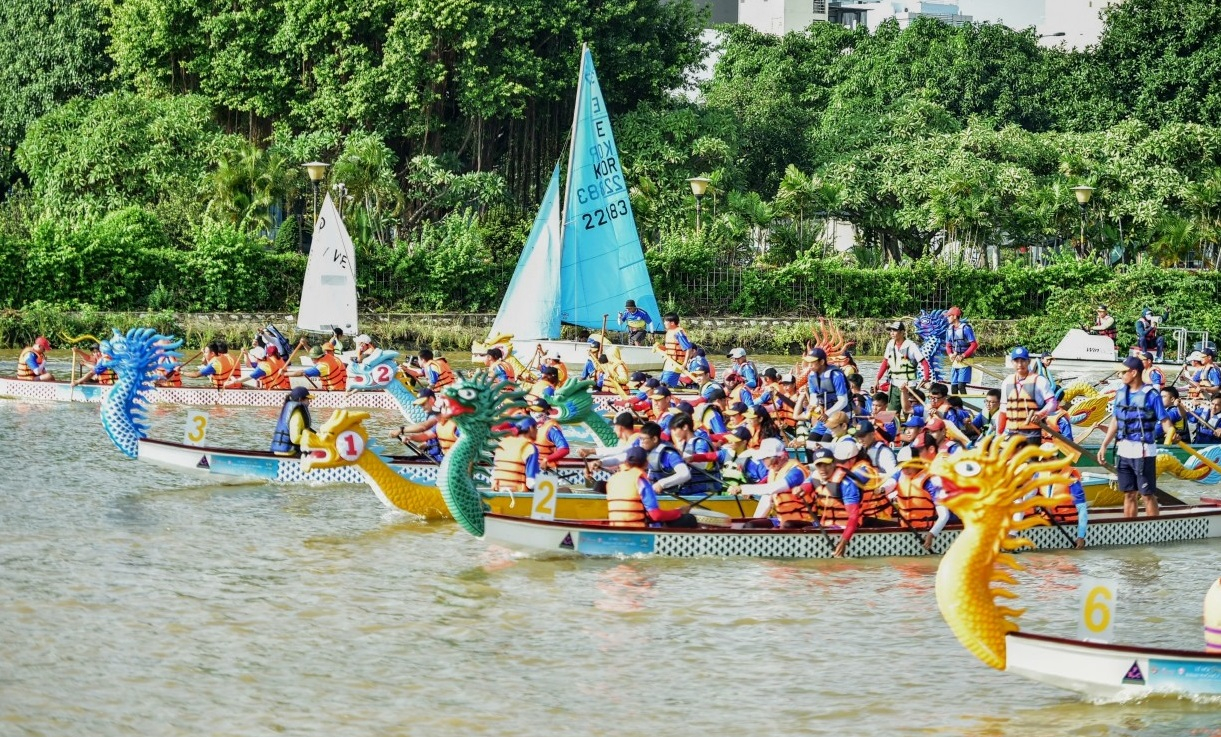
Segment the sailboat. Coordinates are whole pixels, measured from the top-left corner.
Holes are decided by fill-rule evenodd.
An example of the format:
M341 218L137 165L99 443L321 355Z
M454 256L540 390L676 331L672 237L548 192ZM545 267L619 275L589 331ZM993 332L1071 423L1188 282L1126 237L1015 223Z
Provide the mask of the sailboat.
M356 285L355 278L356 263L353 245L329 192L324 200L317 216L303 284L297 327L307 332L331 334L334 327L340 327L346 336L354 336L358 333Z
M588 45L583 48L562 204L560 198L560 167L557 163L531 231L486 342L472 347L475 354L488 347L511 344L518 359L528 365L538 352L559 354L563 363L582 367L588 357L587 342L558 340L562 323L584 327L595 333L620 312L629 298L652 316L658 329L662 321L647 269L617 149ZM634 369L661 369L664 358L650 346L618 346L621 357Z

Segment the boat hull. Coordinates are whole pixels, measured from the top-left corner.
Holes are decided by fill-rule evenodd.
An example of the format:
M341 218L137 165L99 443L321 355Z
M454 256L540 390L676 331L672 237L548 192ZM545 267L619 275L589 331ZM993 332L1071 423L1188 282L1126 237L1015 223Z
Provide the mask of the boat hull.
M164 441L144 439L139 441L139 460L165 468L201 476L220 477L239 482L264 481L283 484L348 485L367 485L363 471L353 465L304 471L300 458L284 457L265 452L191 446ZM574 492L557 494L556 515L570 519L605 519L608 513L605 494L588 493L584 488L584 468L580 465L564 465L559 470L560 482L573 486ZM490 492L483 494L492 513L527 517L531 512L533 494ZM433 485L437 484L439 465L429 462L401 461L388 464L397 472L416 483ZM743 514L742 499L731 496L716 496L701 502L701 507L728 516ZM486 470L476 469L475 480L481 486L491 485ZM662 498L662 508L677 508L687 502ZM606 471L596 471L594 477L602 479L610 478Z
M1124 700L1158 694L1192 696L1221 694L1221 654L1092 643L1032 634L1013 633L1006 636L1007 671L1044 683L1077 692L1098 700Z
M542 555L606 557L613 556L807 558L830 558L839 533L807 528L798 530L744 529L740 527L683 529L611 527L604 523L559 520L552 522L490 514L486 516L484 540L529 554ZM1221 507L1188 507L1167 511L1158 518L1123 519L1116 513L1098 513L1091 518L1088 536L1090 547L1140 545L1221 537ZM920 546L919 533L891 528L860 528L848 544L848 557L915 557L929 554ZM1071 533L1051 527L1036 527L1025 533L1037 550L1060 550L1074 547ZM949 528L935 539L934 552L944 552L962 530Z
M1058 344L1052 351L1055 369L1060 372L1115 372L1120 368L1119 363L1128 355L1117 350L1113 341L1106 336L1092 335L1080 329L1070 329ZM1176 375L1184 364L1172 362L1159 362L1154 365L1162 369L1167 377Z
M221 390L200 386L196 387L156 387L143 395L149 403L197 406L256 406L277 407L282 406L289 390L233 389ZM100 403L109 387L92 384L86 384L71 388L67 382L41 382L23 381L11 378L0 378L0 397L47 401ZM399 410L399 405L386 391L372 390L351 392L323 391L311 388L311 408L333 409L350 408Z

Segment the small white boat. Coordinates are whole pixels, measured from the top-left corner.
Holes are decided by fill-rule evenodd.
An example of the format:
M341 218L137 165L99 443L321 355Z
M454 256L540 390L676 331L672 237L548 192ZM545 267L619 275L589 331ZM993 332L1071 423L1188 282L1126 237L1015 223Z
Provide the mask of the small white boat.
M1089 642L1019 632L1006 635L1007 662L1005 670L1047 684L1081 693L1093 699L1110 701L1134 699L1156 694L1181 695L1221 695L1221 653L1152 648Z
M1051 353L1055 360L1054 367L1058 370L1092 371L1111 372L1116 370L1120 361L1129 355L1129 351L1120 351L1109 337L1091 334L1082 329L1070 329ZM1189 331L1185 328L1166 328L1174 340L1167 343L1166 361L1154 363L1169 377L1174 376L1183 366L1192 349L1188 339ZM1200 333L1203 342L1208 343L1208 332Z

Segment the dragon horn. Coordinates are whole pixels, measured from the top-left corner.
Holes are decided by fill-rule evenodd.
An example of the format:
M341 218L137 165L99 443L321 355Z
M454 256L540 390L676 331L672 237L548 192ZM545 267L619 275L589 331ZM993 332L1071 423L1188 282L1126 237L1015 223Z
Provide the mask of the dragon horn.
M101 339L91 334L82 334L81 336L74 338L66 333L65 331L61 331L60 334L62 338L70 344L75 344L83 341L87 339L91 340L97 343L102 343Z

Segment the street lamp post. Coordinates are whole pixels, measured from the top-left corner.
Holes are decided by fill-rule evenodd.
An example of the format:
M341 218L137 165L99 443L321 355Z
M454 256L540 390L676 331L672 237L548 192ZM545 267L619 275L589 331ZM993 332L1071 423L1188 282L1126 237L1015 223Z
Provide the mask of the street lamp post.
M1090 186L1082 184L1072 188L1079 206L1080 220L1080 238L1081 246L1084 252L1085 244L1084 231L1085 225L1086 207L1091 198L1094 188Z
M313 220L316 224L318 211L318 195L321 181L325 178L329 164L318 161L313 161L302 165L306 170L313 187Z
M696 232L699 233L701 228L701 200L706 193L711 180L704 177L694 177L687 180L690 186L696 201Z
M1066 36L1066 32L1055 32L1053 33L1037 35L1037 39L1049 38L1054 37L1062 37Z

